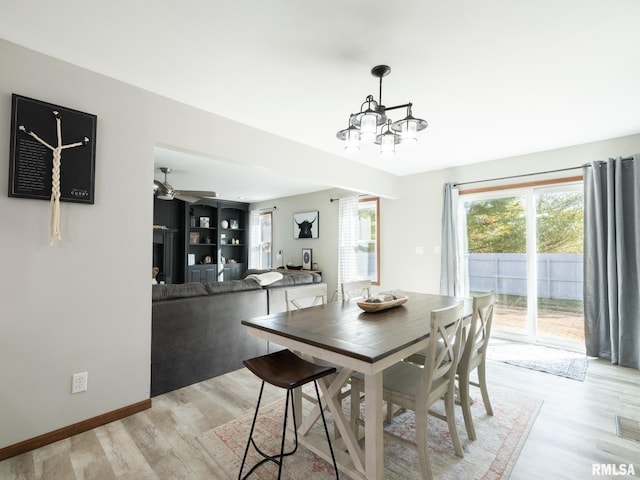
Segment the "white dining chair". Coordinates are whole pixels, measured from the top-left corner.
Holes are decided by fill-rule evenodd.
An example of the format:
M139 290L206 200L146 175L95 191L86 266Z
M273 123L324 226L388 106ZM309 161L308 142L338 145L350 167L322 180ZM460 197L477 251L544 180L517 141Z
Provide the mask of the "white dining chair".
M366 298L371 296L371 280L368 279L364 280L358 280L341 283L341 290L342 300L346 301L357 298Z
M321 305L327 303L327 285L323 283L322 284L310 285L305 287L301 287L285 290L285 301L287 311L295 310L312 306Z
M470 385L479 387L487 415L493 415L493 410L491 405L486 382L486 357L491 331L495 299L494 291L486 294L475 296L473 300L473 313L471 321L467 327L463 328L463 345L457 369L457 381L458 399L462 408L467 435L470 440L476 440L477 437L471 413ZM424 350L408 358L410 362L419 364L423 363L426 352ZM477 369L478 382L470 381L470 374Z
M285 301L288 312L325 304L327 303L327 284L318 284L298 288L285 290ZM335 368L338 373L341 369L340 367L329 362L311 358L306 359L320 365ZM341 389L337 396L340 402L349 395L348 382L346 382ZM302 390L302 397L314 404L317 404L317 400L307 393ZM332 374L327 382L326 379L319 380L324 382L327 387L336 374ZM335 429L334 438L340 437L337 429Z
M463 317L463 301L450 307L432 311L430 318L430 335L424 365L420 366L409 362L400 362L383 371L383 400L391 404L415 411L416 437L416 444L423 478L433 479L428 444L428 413L447 422L452 442L456 455L460 457L464 456L455 421L455 375L461 344L460 329ZM364 377L359 373L351 376L351 425L358 439L360 395L364 390ZM439 399L444 399L445 407L444 415L429 410ZM437 348L440 341L443 348ZM385 431L385 435L394 435Z

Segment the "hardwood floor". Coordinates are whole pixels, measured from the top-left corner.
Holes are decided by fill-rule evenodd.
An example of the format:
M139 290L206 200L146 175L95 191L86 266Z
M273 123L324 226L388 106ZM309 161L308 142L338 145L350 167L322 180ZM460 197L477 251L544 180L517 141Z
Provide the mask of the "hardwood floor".
M217 479L230 479L197 440L197 436L240 415L253 410L259 389L259 380L244 369L153 398L153 408L124 419L22 455L0 462L0 480L65 480ZM592 475L592 464L633 464L636 474L640 477L640 443L616 437L615 416L619 415L640 420L640 371L611 365L604 360L590 360L586 381L580 382L497 362L488 362L489 389L494 385L509 386L527 395L544 399L544 404L511 475L512 480L548 480L606 478ZM264 402L270 402L283 396L283 391L266 386Z

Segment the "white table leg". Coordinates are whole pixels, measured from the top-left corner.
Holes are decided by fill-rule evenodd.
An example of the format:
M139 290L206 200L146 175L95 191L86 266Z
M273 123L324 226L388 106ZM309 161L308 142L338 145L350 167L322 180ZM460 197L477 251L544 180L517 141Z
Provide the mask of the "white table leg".
M383 480L384 476L384 455L383 432L382 397L382 372L365 376L365 456L366 478L369 480Z

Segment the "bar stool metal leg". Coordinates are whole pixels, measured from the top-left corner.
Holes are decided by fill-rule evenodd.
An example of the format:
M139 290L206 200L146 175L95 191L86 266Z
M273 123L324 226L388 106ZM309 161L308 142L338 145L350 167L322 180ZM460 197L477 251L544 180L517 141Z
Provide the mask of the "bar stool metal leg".
M280 454L278 455L269 455L264 452L258 447L253 438L253 434L258 414L265 382L263 381L261 387L255 412L249 436L240 468L238 478L240 480L246 480L258 467L266 462L271 461L275 463L279 466L277 479L280 479L282 471L284 457L292 455L297 451L298 445L297 427L296 420L294 400L291 390L287 389ZM294 446L292 450L288 452L284 452L285 445L289 404L291 405L294 428ZM245 464L249 449L251 445L264 458L253 466L243 477L242 473ZM321 416L333 464L336 474L336 479L339 480L339 475L334 453L330 439L326 418L324 414L324 408L321 408ZM319 406L321 403L321 399L317 383L315 380L314 385Z
M278 479L281 478L284 457L291 455L298 449L298 436L296 420L295 404L292 391L313 381L315 387L317 399L330 452L337 479L339 479L338 469L324 413L317 380L335 373L337 369L332 366L320 365L304 360L287 349L242 361L246 367L262 380L260 391L249 436L238 476L238 480L244 480L261 465L270 461L278 465ZM268 455L258 447L253 437L254 432L264 388L265 382L286 390L285 408L281 442L279 455ZM294 446L290 452L285 452L287 421L289 414L289 403L293 414ZM251 445L263 458L251 468L247 474L242 476L249 449Z
M297 451L298 444L297 433L297 427L295 417L295 410L291 391L287 389L281 446L280 455L269 455L260 449L253 438L253 434L259 410L265 381L263 381L261 387L255 412L249 436L245 450L238 477L239 480L245 480L261 465L268 461L271 461L279 465L278 479L281 478L282 463L284 457L291 455ZM284 452L286 429L287 425L288 411L289 403L291 405L294 423L294 446L292 450L288 452ZM245 464L249 449L252 444L254 448L264 459L254 465L243 478L242 473Z

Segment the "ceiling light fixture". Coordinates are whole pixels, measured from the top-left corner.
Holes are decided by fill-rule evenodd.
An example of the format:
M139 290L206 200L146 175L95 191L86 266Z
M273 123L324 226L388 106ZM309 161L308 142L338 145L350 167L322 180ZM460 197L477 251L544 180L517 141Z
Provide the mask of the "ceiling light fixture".
M345 151L350 152L359 151L361 143L374 143L380 145L380 155L385 158L394 156L395 150L395 144L400 144L413 147L417 142L417 132L426 129L428 125L427 121L412 116L412 103L386 107L382 103L382 78L386 76L392 71L388 65L379 65L372 68L371 74L379 79L379 98L377 103L372 95L368 95L360 108L360 112L350 115L348 128L341 130L336 134L337 138L346 142ZM406 116L395 122L388 118L386 112L406 107Z

